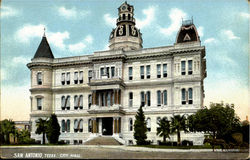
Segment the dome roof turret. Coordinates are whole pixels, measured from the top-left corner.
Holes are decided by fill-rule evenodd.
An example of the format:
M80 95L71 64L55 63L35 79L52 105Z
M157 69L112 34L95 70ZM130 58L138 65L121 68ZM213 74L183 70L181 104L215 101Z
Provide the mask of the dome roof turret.
M134 7L131 5L127 4L127 2L124 2L118 9L118 15L117 24L116 22L117 27L114 29L112 31L109 38L109 46L110 50L116 50L120 49L127 50L132 50L141 49L142 47L142 40L140 30L135 27L136 21L135 23L134 14Z

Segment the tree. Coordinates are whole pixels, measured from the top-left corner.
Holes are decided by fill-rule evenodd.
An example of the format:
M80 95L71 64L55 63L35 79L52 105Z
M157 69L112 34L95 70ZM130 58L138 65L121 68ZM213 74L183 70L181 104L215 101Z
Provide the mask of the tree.
M159 126L159 128L157 128L157 135L160 135L158 136L163 137L163 142L166 143L166 138L170 138L170 123L165 116L164 118L160 119L161 120L157 123Z
M34 145L35 141L35 140L30 138L30 131L26 130L20 130L22 131L18 131L18 136L19 134L18 139L18 144L29 144L33 143Z
M49 142L49 143L54 144L58 143L58 141L60 134L60 126L58 122L57 116L54 114L53 113L47 123L46 135Z
M15 128L15 124L12 120L8 120L6 119L2 121L1 122L1 133L3 137L3 141L2 143L10 144L10 140L9 137L12 132L14 134L16 129Z
M188 130L187 131L186 119L184 115L180 116L181 115L173 115L175 116L171 117L171 133L177 133L177 142L179 146L181 143L181 137L180 132L183 131L187 132Z
M137 113L135 117L134 130L134 137L136 140L137 145L142 145L146 144L147 135L146 134L147 131L145 118L144 113L142 109L142 106L139 107L141 108L139 108Z
M211 102L209 110L206 106L204 109L199 110L193 115L189 117L189 126L190 131L196 131L208 133L212 136L212 141L215 141L217 139L223 139L226 141L230 140L228 137L232 135L233 132L237 132L238 129L240 125L239 120L235 113L233 104L229 105L230 104L226 104L222 103L212 103ZM214 148L213 144L212 147Z
M42 144L45 144L45 136L47 128L47 119L43 120L45 119L39 118L37 122L36 123L37 128L35 132L35 133L40 135L41 133L43 135L42 142Z

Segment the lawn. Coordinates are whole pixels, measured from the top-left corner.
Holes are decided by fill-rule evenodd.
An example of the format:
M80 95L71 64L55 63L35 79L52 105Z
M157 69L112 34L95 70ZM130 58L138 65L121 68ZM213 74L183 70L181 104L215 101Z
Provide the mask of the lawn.
M174 146L158 145L136 145L133 147L143 147L154 148L169 149L212 149L212 146L208 145L203 145L187 146ZM220 146L215 146L215 149L220 149Z

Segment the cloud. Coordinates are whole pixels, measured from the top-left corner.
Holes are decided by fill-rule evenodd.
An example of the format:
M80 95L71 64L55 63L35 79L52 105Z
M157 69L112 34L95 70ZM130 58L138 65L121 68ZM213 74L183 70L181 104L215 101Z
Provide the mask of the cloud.
M183 18L184 20L187 16L187 14L181 10L177 8L172 8L170 11L169 16L171 23L169 27L165 28L160 27L160 32L167 36L171 35L178 30L181 24L181 19Z
M137 22L136 23L138 28L140 28L140 29L145 27L151 24L153 21L155 17L155 13L156 7L154 6L150 6L149 8L145 9L142 11L145 16L146 16L145 18L141 20L142 19L137 19Z
M1 67L0 71L1 73L1 81L8 79L8 75L6 71L6 69Z
M67 19L74 19L78 17L83 17L87 15L88 13L89 15L89 11L80 10L82 11L77 10L75 7L74 7L70 9L68 9L64 7L59 7L57 10L59 15L62 16Z
M29 43L31 39L35 38L36 37L42 37L42 36L44 32L45 25L41 24L37 25L33 25L27 24L25 25L17 31L15 36L18 41L24 43Z
M240 39L240 37L235 36L233 32L230 30L222 30L222 32L229 40Z
M103 17L106 24L112 27L115 27L116 25L116 18L115 17L111 17L111 15L109 14L105 14L104 17Z
M85 39L79 42L74 44L70 44L68 47L69 51L73 53L79 53L83 51L87 46L88 45L92 44L93 42L93 37L90 35L88 35L84 38Z
M249 19L250 18L250 14L249 13L241 12L240 11L239 15L244 18L248 18Z
M197 28L198 34L200 37L203 37L204 33L204 27L200 26Z
M66 46L65 47L64 40L69 39L69 32L67 31L63 31L65 32L58 32L54 33L52 32L48 32L48 36L47 37L50 44L55 45L53 46L60 48L58 49L64 50Z
M19 11L11 7L7 6L1 6L1 18L6 18L16 16L19 14Z
M214 38L209 38L205 40L204 43L207 44L212 43L216 43L218 41Z
M47 25L42 24L36 25L26 24L16 32L15 37L16 40L22 43L30 43L31 40L35 38L40 38L43 36L44 32L44 28L45 28L49 31L46 31L46 36L49 42L49 44L53 45L58 48L63 50L65 47L64 41L70 37L68 31L60 32L50 32L46 26Z

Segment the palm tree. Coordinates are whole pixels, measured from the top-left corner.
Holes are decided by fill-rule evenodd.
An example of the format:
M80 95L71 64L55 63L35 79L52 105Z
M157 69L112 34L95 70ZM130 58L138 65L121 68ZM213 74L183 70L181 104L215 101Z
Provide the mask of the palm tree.
M11 133L15 133L15 124L12 120L8 120L6 119L2 121L1 124L1 131L4 137L4 140L7 145L8 143L9 145L10 141L9 137Z
M47 119L43 120L42 118L39 118L37 122L36 120L36 124L37 128L35 132L35 133L41 135L39 134L43 134L43 139L42 144L45 144L45 135L47 127Z
M177 115L173 115L175 116L171 117L171 133L177 133L177 142L179 146L181 143L181 137L180 132L183 130L185 132L189 131L187 130L186 119L184 115L183 116Z
M170 138L170 123L165 116L164 118L160 119L161 120L157 123L159 126L157 129L157 135L160 135L158 136L163 137L163 142L166 143L166 138Z

